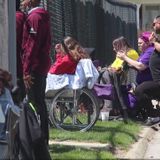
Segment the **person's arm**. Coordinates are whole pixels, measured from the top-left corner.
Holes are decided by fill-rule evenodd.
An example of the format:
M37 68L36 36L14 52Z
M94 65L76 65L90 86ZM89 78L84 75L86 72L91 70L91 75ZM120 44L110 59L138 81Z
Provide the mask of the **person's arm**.
M108 68L108 70L111 70L115 72L121 70L122 68L123 60L122 60L116 56L115 60L113 62Z
M23 52L23 74L25 75L29 75L31 71L33 65L34 65L33 61L34 61L36 56L38 53L39 44L38 43L38 34L39 34L37 30L38 29L38 25L34 19L35 18L31 18L27 20L24 26L25 41L24 39L25 42L23 50L24 54Z
M37 41L38 37L38 30L37 32L39 25L38 27L38 23L35 19L35 17L31 17L33 18L30 18L25 22L24 29L25 36L23 37L24 39L23 58L23 78L25 85L26 88L30 88L33 83L32 82L32 78L30 74L31 74L32 66L34 65L33 60L35 59L36 55L38 52L38 45Z
M156 39L156 35L153 31L151 35L149 38L150 43L154 45L155 49L159 52L160 52L160 42L157 42Z
M118 57L125 61L130 65L134 67L138 70L141 71L146 69L148 67L142 63L132 59L128 57L125 53L126 52L120 51L117 53L117 57Z
M153 43L155 48L158 52L160 52L160 43L159 42L155 42Z

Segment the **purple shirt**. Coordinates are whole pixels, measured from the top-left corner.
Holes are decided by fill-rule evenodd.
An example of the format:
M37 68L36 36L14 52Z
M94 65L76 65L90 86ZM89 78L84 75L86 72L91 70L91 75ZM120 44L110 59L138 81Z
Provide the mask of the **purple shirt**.
M150 47L146 49L143 53L141 53L139 58L138 61L139 62L143 63L146 67L147 65L147 68L146 69L142 71L138 71L137 77L136 80L138 84L139 84L145 81L149 81L153 79L152 78L149 67L149 60L151 56L152 52L153 54L154 48L155 47L150 46Z

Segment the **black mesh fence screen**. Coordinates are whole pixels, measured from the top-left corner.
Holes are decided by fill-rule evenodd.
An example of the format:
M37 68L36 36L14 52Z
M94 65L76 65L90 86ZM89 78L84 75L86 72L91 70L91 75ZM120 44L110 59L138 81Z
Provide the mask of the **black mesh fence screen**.
M117 38L120 36L125 36L133 47L133 48L137 49L137 37L136 14L136 6L132 4L128 3L120 2L120 0L41 0L41 4L45 6L50 13L51 19L52 36L53 46L58 42L59 42L67 35L75 37L84 47L88 47L95 48L95 58L100 60L106 64L110 64L115 56L112 49L112 43L113 39ZM54 53L54 51L51 52Z

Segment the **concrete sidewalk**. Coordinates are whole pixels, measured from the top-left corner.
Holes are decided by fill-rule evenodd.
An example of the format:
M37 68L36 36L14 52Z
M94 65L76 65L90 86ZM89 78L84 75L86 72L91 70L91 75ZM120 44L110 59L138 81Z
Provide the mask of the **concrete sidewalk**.
M154 134L154 138L148 143L148 146L146 152L144 156L144 159L155 159L159 160L160 158L160 130L158 131Z
M144 127L140 135L140 137L138 141L132 145L130 149L127 153L127 154L122 157L118 157L118 158L125 159L143 159L143 158L148 146L148 144L152 139L156 131L150 127Z

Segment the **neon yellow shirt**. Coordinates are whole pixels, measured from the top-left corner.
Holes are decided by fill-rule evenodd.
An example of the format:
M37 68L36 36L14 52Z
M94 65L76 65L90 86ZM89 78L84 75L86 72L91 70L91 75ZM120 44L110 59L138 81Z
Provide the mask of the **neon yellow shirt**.
M112 67L118 70L119 69L121 68L124 61L117 57L116 58L112 64L111 63L111 67ZM139 57L138 53L133 49L131 49L127 52L127 56L132 59L135 60L137 60Z

